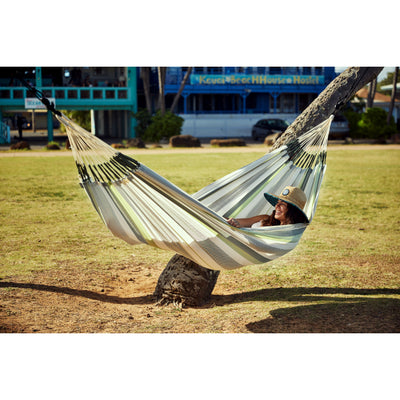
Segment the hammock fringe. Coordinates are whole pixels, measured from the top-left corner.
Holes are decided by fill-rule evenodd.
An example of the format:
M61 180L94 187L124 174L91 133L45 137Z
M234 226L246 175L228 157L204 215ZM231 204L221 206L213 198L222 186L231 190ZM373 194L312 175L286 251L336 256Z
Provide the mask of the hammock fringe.
M136 160L121 153L61 114L56 117L65 125L82 186L103 221L113 234L132 244L142 243L176 252L207 268L216 270L237 268L248 265L265 263L285 254L296 246L308 224L238 229L228 224L225 219L229 217L243 217L272 212L273 206L267 205L263 193L278 193L287 185L298 186L307 194L307 202L304 210L311 221L315 213L322 181L326 168L327 142L332 116L308 132L255 161L217 180L191 196Z

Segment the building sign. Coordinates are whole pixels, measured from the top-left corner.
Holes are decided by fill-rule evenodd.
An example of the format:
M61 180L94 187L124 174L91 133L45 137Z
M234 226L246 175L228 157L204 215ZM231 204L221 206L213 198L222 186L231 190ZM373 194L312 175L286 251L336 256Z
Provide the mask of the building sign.
M46 107L39 99L35 98L25 98L25 109L46 109ZM49 101L55 105L55 98L48 98Z
M217 75L191 74L190 84L195 85L319 85L324 84L324 75L261 75L253 74L249 75L241 74Z

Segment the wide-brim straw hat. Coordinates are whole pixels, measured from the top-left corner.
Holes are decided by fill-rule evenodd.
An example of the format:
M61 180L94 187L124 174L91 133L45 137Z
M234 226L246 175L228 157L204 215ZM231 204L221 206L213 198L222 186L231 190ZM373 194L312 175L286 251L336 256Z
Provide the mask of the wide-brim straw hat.
M273 195L269 193L263 193L268 202L275 206L279 200L281 200L294 206L300 210L303 213L307 220L308 223L310 221L304 211L304 207L306 203L307 199L306 195L300 188L291 186L286 186L282 191L279 196Z

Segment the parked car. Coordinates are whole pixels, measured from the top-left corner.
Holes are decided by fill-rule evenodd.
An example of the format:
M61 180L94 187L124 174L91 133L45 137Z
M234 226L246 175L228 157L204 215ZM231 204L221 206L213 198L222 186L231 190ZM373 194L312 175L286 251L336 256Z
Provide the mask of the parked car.
M331 124L329 138L332 139L343 139L348 136L349 136L349 124L347 120L344 116L340 115L336 115L333 120Z
M264 140L267 136L284 132L288 128L289 124L285 120L279 119L260 119L252 128L252 132L251 132L253 140Z

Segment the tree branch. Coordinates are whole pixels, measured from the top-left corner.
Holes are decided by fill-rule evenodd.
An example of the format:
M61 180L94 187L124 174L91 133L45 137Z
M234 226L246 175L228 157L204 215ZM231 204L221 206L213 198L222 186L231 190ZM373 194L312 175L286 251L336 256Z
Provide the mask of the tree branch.
M350 67L333 80L326 88L296 119L274 144L271 150L274 150L290 140L301 135L310 129L322 122L327 118L342 108L353 97L356 92L378 76L384 67Z
M193 67L188 67L188 69L182 81L179 89L175 97L171 106L170 110L173 114L175 108L177 105L181 94L188 80L191 73Z

